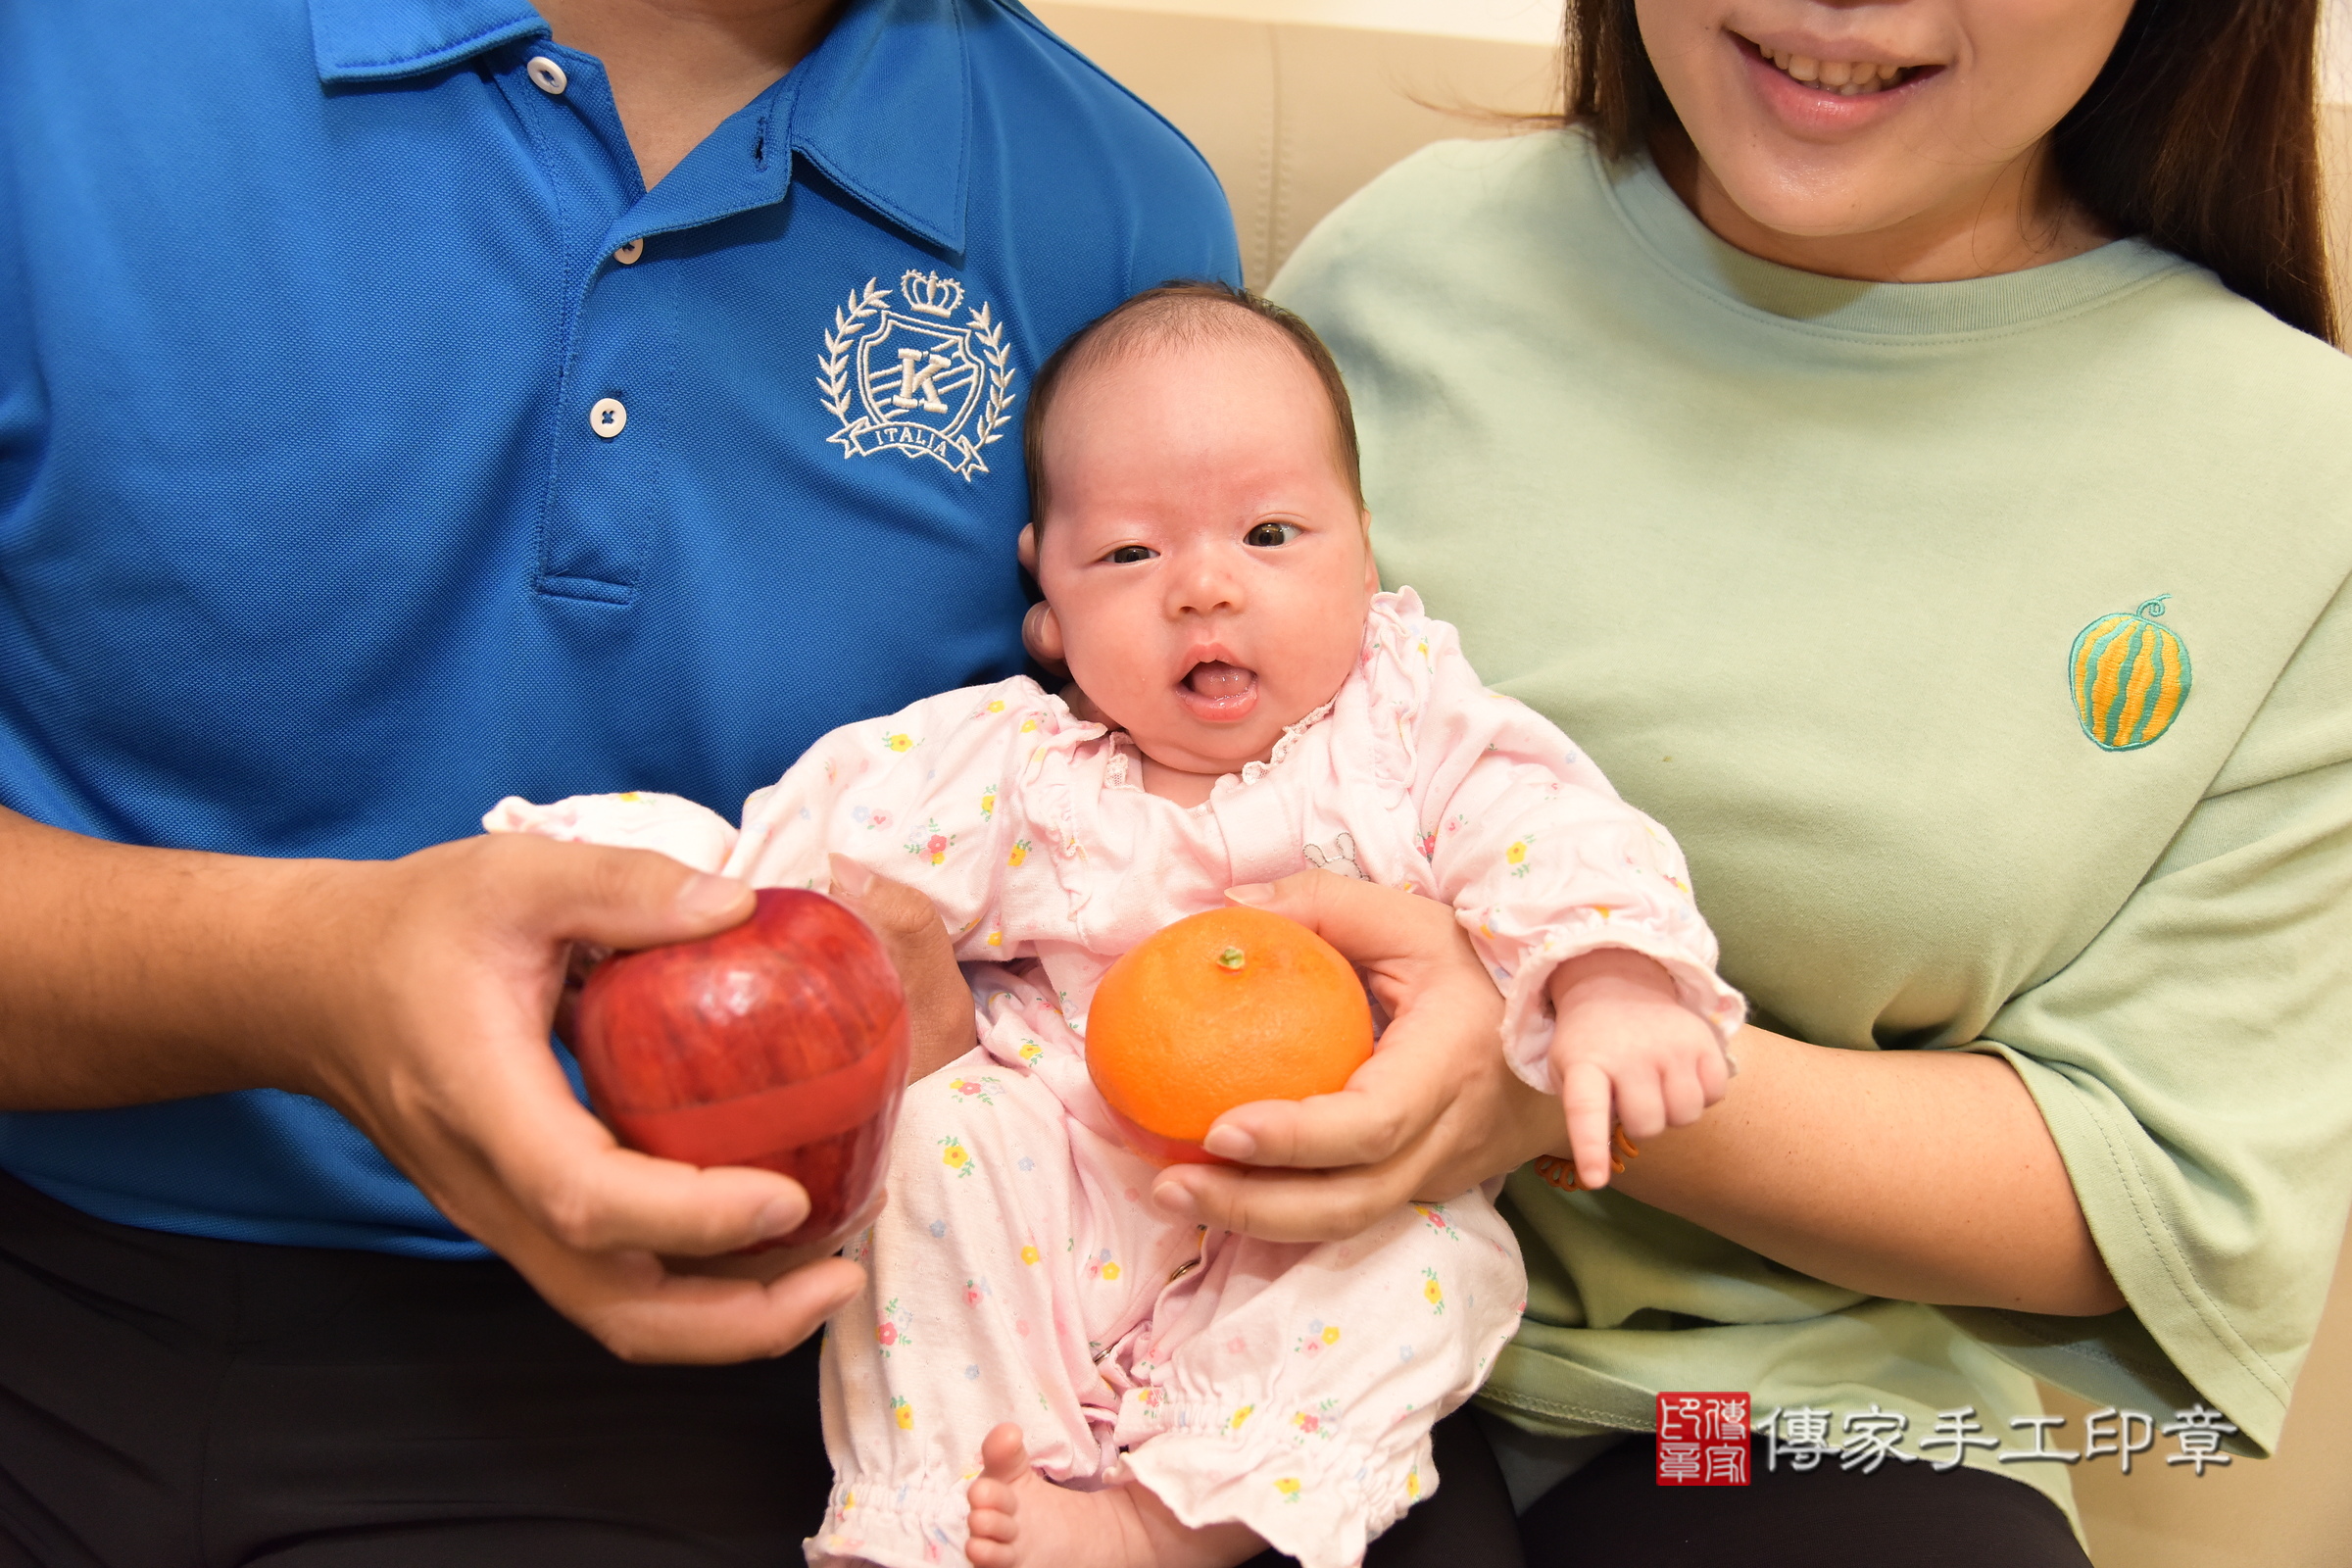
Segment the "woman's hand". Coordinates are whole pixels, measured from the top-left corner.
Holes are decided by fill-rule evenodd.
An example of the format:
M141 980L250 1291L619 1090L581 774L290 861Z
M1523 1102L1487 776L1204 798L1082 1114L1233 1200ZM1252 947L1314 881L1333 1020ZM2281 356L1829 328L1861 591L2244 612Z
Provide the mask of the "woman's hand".
M1267 885L1230 889L1228 898L1291 917L1315 930L1367 973L1371 992L1391 1019L1373 1057L1341 1092L1300 1102L1269 1101L1239 1107L1217 1119L1203 1145L1247 1168L1186 1164L1163 1171L1152 1195L1163 1211L1280 1242L1350 1236L1407 1200L1445 1200L1559 1144L1565 1136L1560 1102L1521 1083L1504 1064L1499 1039L1501 1001L1446 905L1324 871L1305 871Z
M1952 1052L1849 1052L1818 1048L1747 1028L1736 1049L1743 1067L1714 1111L1646 1143L1615 1184L1632 1197L1690 1220L1814 1277L1899 1298L2063 1313L2103 1313L2123 1303L2090 1238L2049 1135L2018 1077L1997 1057ZM1524 1086L1505 1066L1499 1041L1500 1000L1448 908L1430 900L1312 870L1228 897L1300 920L1367 971L1373 994L1393 1019L1373 1057L1338 1095L1240 1106L1217 1120L1203 1144L1245 1168L1180 1164L1156 1177L1152 1198L1168 1212L1277 1241L1311 1241L1350 1236L1409 1198L1440 1201L1541 1153L1570 1154L1561 1101Z

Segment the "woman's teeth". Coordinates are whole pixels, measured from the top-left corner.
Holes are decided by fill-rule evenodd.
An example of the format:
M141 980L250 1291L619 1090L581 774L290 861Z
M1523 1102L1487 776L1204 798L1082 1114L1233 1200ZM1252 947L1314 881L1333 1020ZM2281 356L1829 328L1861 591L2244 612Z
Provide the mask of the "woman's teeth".
M1823 60L1799 54L1759 48L1760 55L1795 80L1845 96L1874 94L1899 84L1907 68L1874 62Z

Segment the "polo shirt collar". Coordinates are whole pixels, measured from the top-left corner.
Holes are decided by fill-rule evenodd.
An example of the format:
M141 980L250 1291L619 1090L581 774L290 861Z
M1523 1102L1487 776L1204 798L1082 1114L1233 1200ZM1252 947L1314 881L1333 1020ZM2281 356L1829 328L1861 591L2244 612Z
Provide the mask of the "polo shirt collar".
M854 198L917 236L953 252L964 249L970 137L970 93L961 6L955 0L852 0L820 46L786 78L787 137L794 150ZM384 81L444 69L503 44L549 35L548 24L522 0L309 0L318 74L325 82Z
M317 71L322 82L385 81L442 69L499 45L550 33L546 23L524 0L309 0Z
M951 252L964 249L971 113L962 5L954 0L853 0L820 47L789 76L791 144L835 184L898 224Z

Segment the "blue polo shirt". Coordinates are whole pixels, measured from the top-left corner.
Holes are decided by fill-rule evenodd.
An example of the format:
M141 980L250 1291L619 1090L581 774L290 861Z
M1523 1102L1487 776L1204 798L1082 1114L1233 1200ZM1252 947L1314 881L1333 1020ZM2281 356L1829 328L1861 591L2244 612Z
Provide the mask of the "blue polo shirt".
M497 798L654 787L733 812L829 726L1021 667L1015 536L1026 512L1019 424L1029 376L1063 336L1129 294L1173 276L1240 276L1230 215L1206 165L1172 129L1006 0L854 0L819 49L646 191L596 59L557 45L522 0L82 0L0 8L0 802L43 822L116 841L266 856L385 858L470 833ZM0 1115L0 1166L87 1212L141 1226L211 1236L456 1256L478 1252L349 1124L317 1101L266 1090L101 1112Z

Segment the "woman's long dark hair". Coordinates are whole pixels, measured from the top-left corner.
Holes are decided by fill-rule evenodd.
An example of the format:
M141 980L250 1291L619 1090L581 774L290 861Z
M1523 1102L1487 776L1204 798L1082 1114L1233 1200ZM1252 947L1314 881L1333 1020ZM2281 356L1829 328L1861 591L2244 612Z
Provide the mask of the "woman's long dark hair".
M2230 288L2291 325L2332 344L2339 342L2328 282L2319 151L2317 96L2319 0L2138 0L2102 73L2053 133L2054 168L2070 193L2118 234L2138 236L2211 270ZM1568 118L1592 127L1604 152L1615 159L1647 145L1652 132L1678 122L1641 39L1633 0L1568 0L1563 70Z

